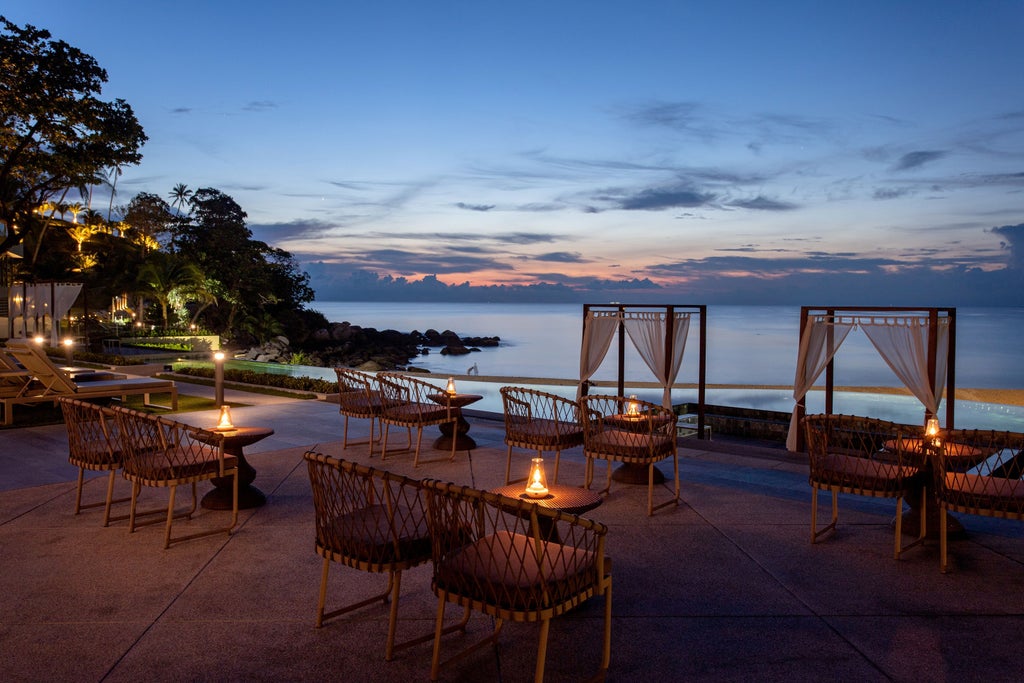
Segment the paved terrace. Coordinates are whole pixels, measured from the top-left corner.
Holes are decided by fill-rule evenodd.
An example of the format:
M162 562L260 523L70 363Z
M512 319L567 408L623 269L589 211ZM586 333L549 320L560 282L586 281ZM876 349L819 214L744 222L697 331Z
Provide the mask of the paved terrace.
M804 680L913 681L1020 680L1024 639L1024 547L1022 525L967 517L970 538L951 545L954 571L940 575L936 544L908 551L898 563L891 558L891 502L844 496L838 535L817 546L809 544L809 490L804 462L796 456L735 442L687 440L680 451L684 504L646 518L644 487L619 485L591 516L609 525L608 550L613 559L614 624L610 681L709 681ZM124 521L102 529L99 509L72 516L75 469L67 464L63 426L0 430L0 678L6 681L293 680L411 681L428 679L430 643L400 651L391 663L382 661L387 608L376 605L313 628L321 562L313 550L312 505L302 454L311 445L340 456L341 419L334 404L229 393L227 399L251 405L233 410L235 424L272 426L277 434L247 449L269 503L242 513L234 536L217 535L162 549L162 525L146 527L129 536ZM427 464L412 472L410 454L390 456L384 466L404 473L490 487L503 483L503 425L495 416L470 415L479 449L450 463ZM599 656L601 604L594 600L553 623L547 663L548 681L577 680L593 671ZM536 625L508 624L499 651L483 649L442 674L445 681L528 681L536 650ZM399 638L431 631L436 604L426 564L404 575ZM384 578L333 565L328 603L382 588ZM581 483L584 459L578 448L564 456L560 483ZM191 526L220 525L229 513L201 510ZM485 633L490 621L478 615L471 620L469 638ZM213 412L179 415L193 424L213 425ZM350 447L343 456L366 462L366 447ZM166 505L165 492L145 491L152 505ZM103 484L93 480L86 494L101 497ZM352 421L358 436L366 433L366 421ZM185 394L212 391L185 384Z

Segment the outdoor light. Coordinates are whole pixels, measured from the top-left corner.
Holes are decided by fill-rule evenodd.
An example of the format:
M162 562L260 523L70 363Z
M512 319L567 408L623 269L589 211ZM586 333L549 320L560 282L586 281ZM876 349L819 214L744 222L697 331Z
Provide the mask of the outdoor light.
M941 446L941 439L939 436L939 420L935 417L931 417L926 420L925 435L931 445L936 447Z
M65 354L66 360L69 365L73 362L73 350L74 340L71 338L65 338L63 342L65 349Z
M34 342L37 344L41 345L45 342L45 338L41 335L38 335L34 337Z
M546 477L544 467L543 458L539 457L535 457L531 459L530 471L525 492L526 495L531 498L542 498L548 495L549 490L546 485Z
M226 431L233 430L234 426L231 421L230 408L227 404L220 406L220 414L218 423L214 430L221 431Z
M639 406L636 395L630 395L628 404L626 414L631 417L639 417Z
M451 395L455 395L457 393L454 379L449 376L447 384L446 392Z
M214 362L215 404L219 407L224 406L224 363L225 355L222 351L218 351L213 354Z

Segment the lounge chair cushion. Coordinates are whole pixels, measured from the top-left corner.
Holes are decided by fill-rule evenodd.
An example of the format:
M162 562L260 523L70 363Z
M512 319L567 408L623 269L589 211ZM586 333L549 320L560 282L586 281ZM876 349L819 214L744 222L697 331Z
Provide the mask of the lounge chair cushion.
M900 465L873 459L841 453L830 452L818 458L812 467L815 481L823 484L848 487L858 489L889 490L895 491L903 488L903 482L919 474L920 468L912 466Z
M653 457L668 457L673 454L675 446L675 434L670 435L660 432L650 435L644 435L633 432L614 429L605 429L593 435L588 444L587 449L613 459L625 461L636 460L647 462Z
M534 447L554 446L570 447L584 443L582 428L577 425L548 419L536 419L527 421L510 420L506 428L506 440L511 441L529 442Z

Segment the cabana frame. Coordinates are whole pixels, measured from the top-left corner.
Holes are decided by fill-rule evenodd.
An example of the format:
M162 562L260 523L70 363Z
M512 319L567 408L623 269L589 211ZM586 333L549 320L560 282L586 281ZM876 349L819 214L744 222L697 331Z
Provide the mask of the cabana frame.
M676 320L677 314L697 315L698 319L698 385L697 438L705 439L707 309L707 305L617 304L583 304L583 339L581 349L581 369L578 395L582 396L588 393L589 377L584 370L588 353L588 322L594 314L617 317L618 346L617 351L617 395L623 396L625 391L624 369L627 332L624 320L630 313L654 313L660 316L664 338L664 367L672 369L677 343L685 344L687 339L675 340L675 326L667 323ZM663 387L666 395L670 397L671 387L676 382L669 369L669 380Z
M948 327L946 343L945 384L945 428L954 429L955 405L956 309L951 307L933 307L801 306L799 340L801 344L810 320L816 317L824 317L833 320L849 319L856 325L862 325L859 320L868 318L921 319L927 318L928 335L927 342L927 363L928 385L934 395L938 370L939 327L940 321L945 321ZM835 359L833 354L825 365L825 414L833 414L834 379ZM799 424L806 412L806 392L796 402L793 424ZM797 451L805 451L804 434L797 430ZM926 405L922 425L931 417L937 417ZM834 349L833 332L830 328L827 348ZM798 377L800 372L799 365L801 361L798 355ZM794 382L794 392L798 388Z

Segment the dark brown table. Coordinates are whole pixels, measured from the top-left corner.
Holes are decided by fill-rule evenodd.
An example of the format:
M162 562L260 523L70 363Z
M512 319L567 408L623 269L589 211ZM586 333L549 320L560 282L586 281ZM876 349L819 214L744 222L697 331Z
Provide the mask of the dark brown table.
M265 427L238 427L231 430L223 431L225 453L237 457L238 461L238 509L247 509L261 506L266 503L266 497L264 493L252 485L257 471L245 460L243 448L274 434L274 429ZM200 500L203 508L221 510L232 510L232 477L219 477L211 480L215 487Z
M525 484L521 482L490 489L492 493L512 498L518 498L546 508L557 510L571 514L578 515L591 510L599 506L603 500L602 496L597 492L582 488L563 485L549 485L548 490L548 495L540 498L533 498L525 494ZM540 517L541 533L552 540L558 541L557 528L551 529L550 520Z
M447 423L442 423L438 425L441 435L433 443L434 449L451 451L452 447L452 438L456 439L455 450L462 450L469 451L477 447L475 440L468 435L470 424L464 417L462 413L462 408L483 399L483 395L471 394L449 394L445 392L441 392L434 394L430 394L428 398L438 404L452 407L457 415L457 424Z

